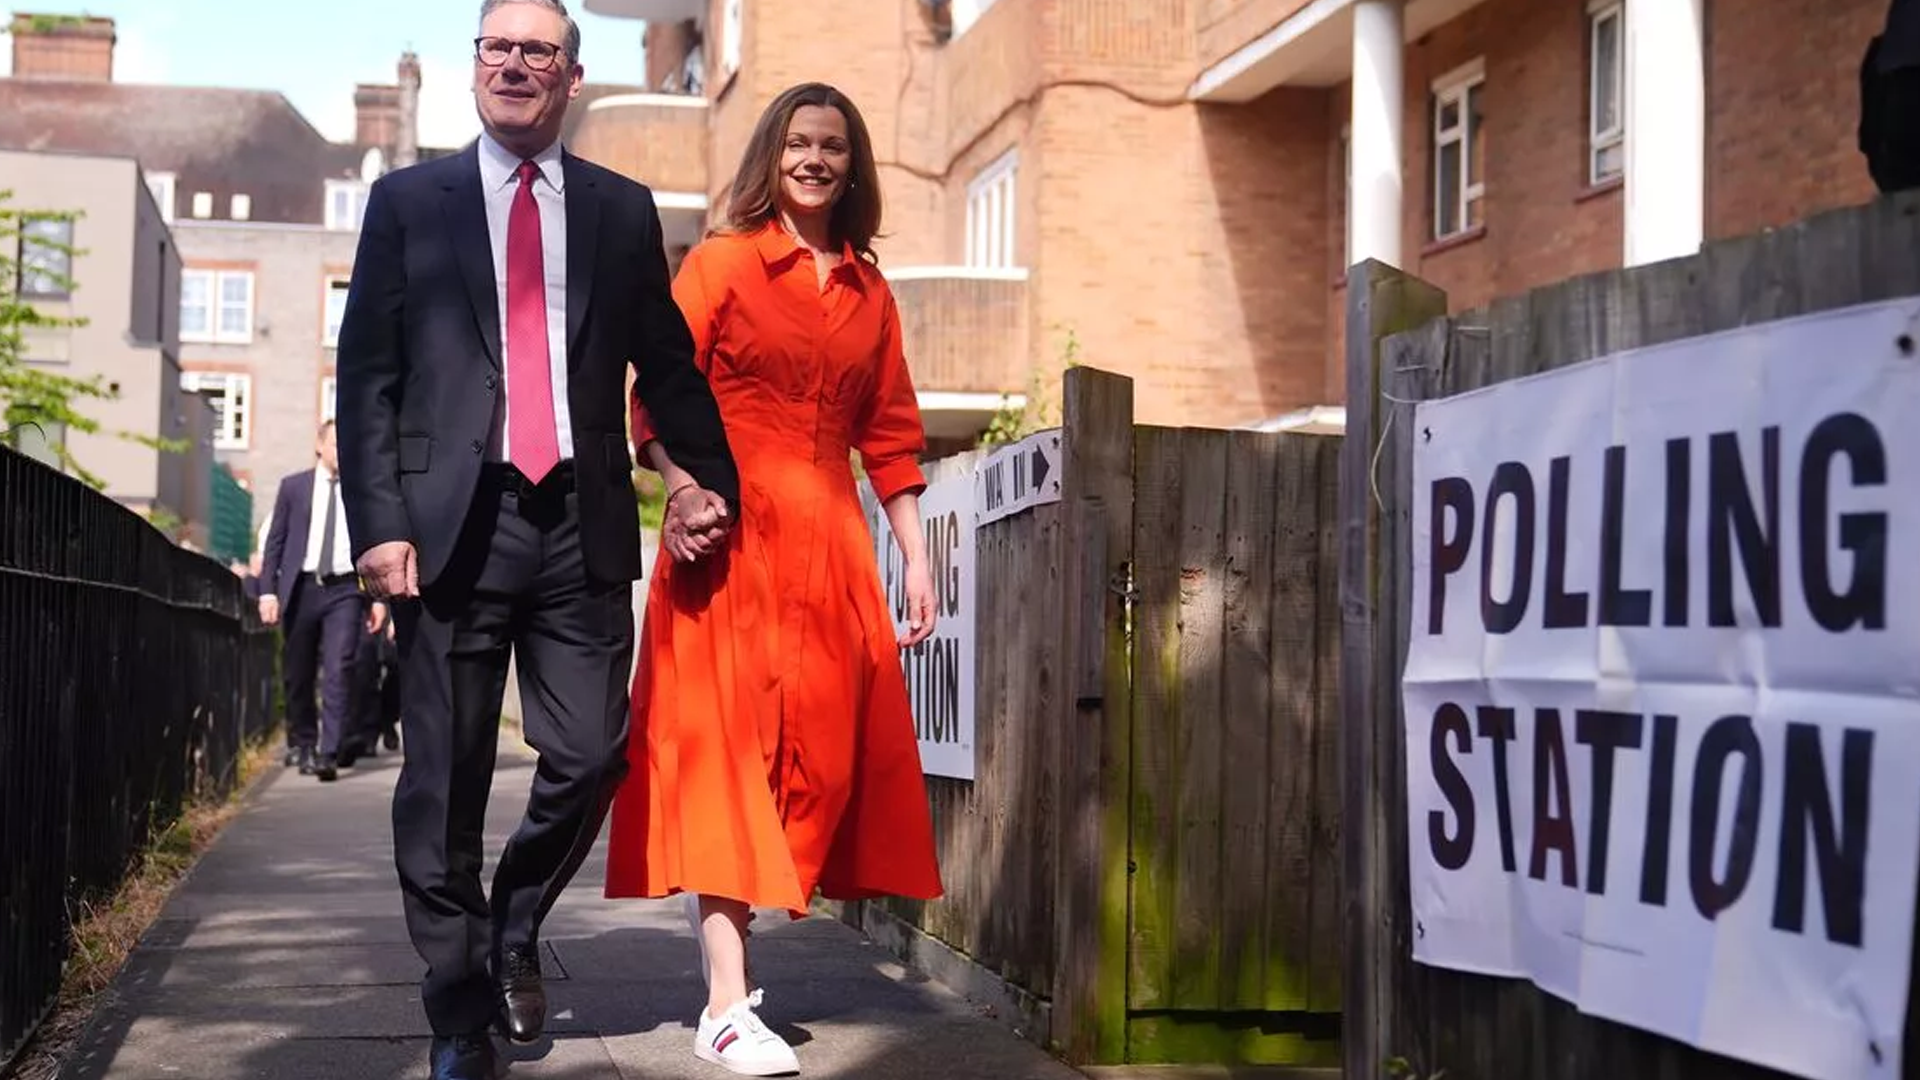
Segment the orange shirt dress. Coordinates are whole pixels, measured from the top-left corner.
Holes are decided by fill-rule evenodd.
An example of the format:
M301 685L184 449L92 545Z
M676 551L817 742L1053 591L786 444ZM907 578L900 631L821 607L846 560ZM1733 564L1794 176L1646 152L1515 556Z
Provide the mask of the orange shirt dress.
M606 892L608 897L661 897L686 890L804 915L816 886L826 898L938 897L941 890L925 786L899 651L849 457L856 450L880 499L925 487L917 459L925 441L894 300L879 270L848 252L821 288L813 256L776 224L751 235L710 237L687 255L673 287L719 405L741 480L741 514L723 549L694 564L676 564L663 550L655 561L642 627L628 747L630 771L612 807ZM634 434L641 446L652 436L644 410L634 402Z

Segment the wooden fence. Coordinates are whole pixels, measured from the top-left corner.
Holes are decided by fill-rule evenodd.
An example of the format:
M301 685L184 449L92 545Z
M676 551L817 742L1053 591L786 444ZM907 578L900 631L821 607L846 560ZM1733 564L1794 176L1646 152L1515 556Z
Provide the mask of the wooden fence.
M1362 264L1350 275L1348 321L1348 438L1341 461L1342 736L1344 740L1346 849L1345 1075L1352 1080L1383 1076L1388 1058L1404 1058L1422 1078L1443 1069L1450 1080L1670 1078L1748 1080L1780 1074L1693 1050L1674 1041L1588 1017L1528 983L1418 966L1411 961L1404 733L1400 690L1411 607L1410 539L1412 402L1450 395L1620 351L1858 303L1920 294L1920 198L1898 198L1814 218L1793 227L1709 245L1696 257L1581 278L1448 319L1442 292L1378 263ZM1920 1075L1912 1048L1920 1031L1920 993L1909 999L1906 1076Z
M928 779L947 895L934 903L887 901L844 907L845 917L874 931L911 927L1004 979L1028 1002L1032 1033L1075 1063L1168 1062L1338 1063L1342 968L1335 501L1339 439L1317 436L1135 426L1130 379L1076 368L1064 385L1063 498L978 529L976 780ZM931 470L936 477L972 466L971 456Z

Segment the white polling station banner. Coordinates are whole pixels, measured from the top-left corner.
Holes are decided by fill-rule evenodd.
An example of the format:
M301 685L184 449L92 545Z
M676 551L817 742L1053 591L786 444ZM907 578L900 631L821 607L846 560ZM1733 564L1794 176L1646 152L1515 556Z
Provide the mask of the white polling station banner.
M966 469L944 478L931 480L919 500L934 589L937 619L933 635L901 653L919 744L924 774L970 780L975 779L975 630L977 599L974 470ZM868 513L888 607L898 629L904 630L907 621L904 562L884 511L875 504Z
M1421 964L1529 980L1590 1014L1816 1080L1901 1077L1920 836L1920 334L1920 300L1908 299L1770 323L1635 351L1417 406L1413 420L1412 607L1404 691L1413 955Z

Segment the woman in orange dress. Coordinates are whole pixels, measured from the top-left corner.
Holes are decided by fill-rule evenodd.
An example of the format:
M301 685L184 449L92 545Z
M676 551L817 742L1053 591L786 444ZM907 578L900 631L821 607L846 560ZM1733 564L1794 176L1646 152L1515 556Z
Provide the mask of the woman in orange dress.
M791 1049L757 1020L745 970L745 931L752 907L778 908L801 918L815 889L835 900L891 895L930 899L941 893L924 782L899 651L932 633L935 606L917 497L926 484L917 462L925 442L894 300L870 250L882 209L869 136L856 107L836 89L814 82L784 92L759 119L733 185L725 225L687 255L673 287L722 413L742 480L739 519L722 533L675 502L700 505L704 496L665 455L636 399L633 432L643 460L661 472L669 493L669 521L646 607L634 689L629 774L612 811L607 896L642 898L695 893L710 996L696 1033L696 1054L736 1072L766 1076L797 1069ZM885 598L850 459L857 451L906 561L907 627L898 633Z

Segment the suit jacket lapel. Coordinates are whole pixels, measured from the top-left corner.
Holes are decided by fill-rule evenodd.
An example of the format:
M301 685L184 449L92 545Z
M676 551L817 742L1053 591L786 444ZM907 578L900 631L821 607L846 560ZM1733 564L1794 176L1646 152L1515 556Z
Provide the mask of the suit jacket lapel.
M443 184L443 208L456 262L466 286L478 329L490 363L497 369L501 364L500 318L490 237L478 161L477 140L457 157Z
M566 307L567 359L569 371L577 367L580 361L579 341L591 298L600 226L600 198L591 173L570 153L563 153L562 162L566 185L565 194L567 226L567 292Z

